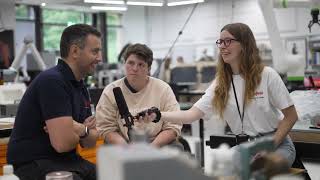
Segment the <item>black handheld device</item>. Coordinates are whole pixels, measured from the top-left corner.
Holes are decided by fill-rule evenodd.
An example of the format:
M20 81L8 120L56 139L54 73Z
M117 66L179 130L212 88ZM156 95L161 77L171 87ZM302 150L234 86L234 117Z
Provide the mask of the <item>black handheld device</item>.
M139 119L139 117L144 117L146 114L155 113L156 115L155 121L154 119L152 122L156 123L160 121L161 115L161 114L160 110L156 107L152 107L150 108L140 112L135 116L133 116L137 119Z
M240 134L236 135L236 143L239 144L243 143L244 142L248 142L250 137L249 135L245 134Z

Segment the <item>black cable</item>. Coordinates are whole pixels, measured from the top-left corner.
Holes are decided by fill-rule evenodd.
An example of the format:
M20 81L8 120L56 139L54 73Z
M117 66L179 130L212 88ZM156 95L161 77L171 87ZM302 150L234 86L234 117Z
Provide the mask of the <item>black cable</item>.
M159 68L157 70L153 75L154 76L158 74L159 74L160 70L160 68L163 62L168 58L172 51L175 45L179 38L183 33L183 31L185 28L187 24L191 18L195 10L199 3L196 3L193 7L191 11L191 12L188 17L178 34L176 38L169 49L166 55L159 64Z

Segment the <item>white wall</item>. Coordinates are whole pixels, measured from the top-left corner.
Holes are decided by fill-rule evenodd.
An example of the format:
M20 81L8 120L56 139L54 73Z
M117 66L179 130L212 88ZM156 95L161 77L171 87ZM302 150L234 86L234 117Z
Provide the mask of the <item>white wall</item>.
M233 22L243 22L250 26L256 37L257 41L267 41L268 37L264 19L256 0L207 0L205 3L199 4L178 42L174 50L173 58L179 55L183 55L187 62L191 62L199 56L199 52L205 47L212 48L212 52L215 52L215 42L219 35L219 31L225 24ZM166 7L149 7L144 11L138 8L134 14L131 10L133 7L129 6L129 12L125 14L124 26L126 30L126 38L133 42L139 41L147 44L152 47L156 58L163 58L179 32L191 11L193 6L187 5L188 6ZM279 29L283 38L310 35L307 25L311 19L310 8L289 8L287 9L274 9ZM312 34L320 34L320 26L316 24L312 27Z
M147 34L146 33L146 20L145 7L139 6L131 6L123 15L122 21L123 27L123 38L122 43L123 45L130 42L133 43L146 43Z
M10 0L11 1L2 1L4 0L0 1L0 30L6 29L7 30L13 30L15 26L15 6L14 1Z

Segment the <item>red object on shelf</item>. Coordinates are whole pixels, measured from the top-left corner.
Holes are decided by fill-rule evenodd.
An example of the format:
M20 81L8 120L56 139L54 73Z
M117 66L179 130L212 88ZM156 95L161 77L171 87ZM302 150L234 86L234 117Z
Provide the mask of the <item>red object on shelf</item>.
M315 89L319 89L320 85L320 77L312 77L314 84L315 87L318 87ZM305 77L304 80L304 86L307 87L313 88L311 87L313 87L311 81L310 83L310 79L307 77Z

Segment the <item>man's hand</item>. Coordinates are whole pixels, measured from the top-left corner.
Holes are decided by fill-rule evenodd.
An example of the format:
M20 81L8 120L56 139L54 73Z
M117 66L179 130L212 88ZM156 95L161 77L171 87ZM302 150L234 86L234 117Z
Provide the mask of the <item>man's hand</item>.
M78 123L77 121L73 121L73 125L75 133L79 135L80 137L84 135L85 133L85 128L87 125L87 128L91 129L95 129L96 127L96 121L94 116L88 116L90 117L86 118L84 122L83 121L83 125L82 123Z
M138 120L137 118L138 122L140 122L149 123L154 121L156 118L157 117L156 113L152 112L153 113L147 113L143 116L139 116Z
M83 124L89 128L90 129L95 129L96 127L96 121L95 116L91 116L87 118L86 118Z
M147 109L138 113L134 118L137 119L141 122L142 121L146 123L150 122L154 122L156 123L160 120L161 116L161 113L159 109L155 107L151 107L153 108Z
M267 152L265 151L261 151L257 153L251 158L251 163L253 163L253 162L266 156L267 154Z
M48 133L52 147L59 153L66 152L68 152L74 149L77 145L79 141L79 135L73 130L74 128L73 120L71 116L67 116L65 117L54 118L52 119L46 120L46 126L44 127L43 128L46 133Z
M78 121L73 120L73 128L76 134L80 136L83 136L85 132L85 126L86 126L90 129L95 129L96 127L96 120L94 116L90 116L86 119L85 120L83 124L76 122ZM43 127L43 128L46 133L48 133L48 130L46 126Z
M98 137L96 127L96 122L95 117L91 116L86 119L85 120L83 124L75 121L70 117L67 119L63 117L61 118L55 118L58 120L49 120L46 122L46 126L43 127L44 131L49 134L50 140L52 145L58 153L59 152L67 152L75 148L78 143L79 143L80 137L85 135L86 131L86 127L90 129L90 134L85 138L80 141L81 146L84 147L93 147L95 146L97 137ZM70 133L70 129L74 129L72 133Z
M83 124L76 122L78 121L73 121L73 125L75 133L79 135L80 136L84 134L85 130L85 126L86 126L90 129L95 129L96 127L96 121L94 116L91 116L89 117L85 120ZM43 127L43 128L46 133L48 133L48 130L46 126Z
M96 144L96 140L98 137L98 136L96 128L96 120L94 116L89 116L91 117L87 117L84 121L83 124L74 121L74 127L75 131L77 131L81 134L77 134L80 136L78 137L83 137L86 133L85 127L87 127L90 132L85 138L81 139L80 138L80 143L81 147L88 148L94 147Z
M81 123L76 122L78 121L73 120L73 128L76 134L80 137L84 135L85 133L85 125Z

